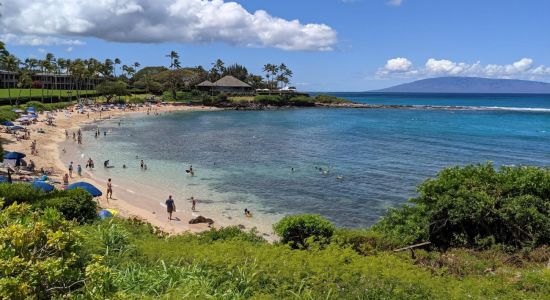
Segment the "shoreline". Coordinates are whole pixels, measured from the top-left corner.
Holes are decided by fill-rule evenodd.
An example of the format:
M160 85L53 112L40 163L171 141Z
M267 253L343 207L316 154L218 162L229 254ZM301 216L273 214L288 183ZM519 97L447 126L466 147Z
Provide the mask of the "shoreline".
M55 121L55 126L47 126L42 122L26 126L31 132L31 139L18 141L11 135L4 133L0 134L5 150L22 152L28 154L31 141L36 140L38 155L29 155L25 158L27 162L31 160L35 163L35 170L46 169L51 169L53 173L49 177L57 182L62 182L62 177L68 170L62 158L66 154L62 152L63 143L68 140L65 136L65 129L70 133L90 124L102 122L111 119L116 119L127 115L146 114L147 107L135 110L123 111L118 110L102 112L102 118L99 117L99 112L91 112L88 119L87 114L79 114L72 111L68 117L63 111L54 113ZM165 209L159 209L156 202L151 203L141 191L133 191L122 186L114 185L114 193L115 199L107 201L105 197L106 183L95 177L87 170L83 169L82 177L78 177L75 172L69 182L85 181L93 184L105 194L95 199L99 208L116 209L120 217L132 219L136 218L145 221L169 234L177 234L186 232L197 233L211 229L207 224L188 224L189 220L197 216L185 208L178 208L171 221L168 221ZM219 111L219 108L201 106L195 107L173 105L154 107L158 113L164 113L186 111ZM220 228L219 217L211 227ZM37 133L38 128L44 129L44 133ZM56 184L56 188L60 188L63 184ZM17 174L13 178L18 179ZM44 116L40 115L39 120Z

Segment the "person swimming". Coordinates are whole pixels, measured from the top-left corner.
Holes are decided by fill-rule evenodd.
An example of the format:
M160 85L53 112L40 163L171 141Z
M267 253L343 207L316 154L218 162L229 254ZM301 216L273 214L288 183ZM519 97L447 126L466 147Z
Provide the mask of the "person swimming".
M252 217L252 215L251 211L246 208L245 207L244 212L245 216L248 217Z

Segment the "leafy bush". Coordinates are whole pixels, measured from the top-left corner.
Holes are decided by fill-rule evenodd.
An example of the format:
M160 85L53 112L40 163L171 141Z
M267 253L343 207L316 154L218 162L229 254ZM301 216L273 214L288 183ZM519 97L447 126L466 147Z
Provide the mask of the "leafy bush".
M348 100L329 95L316 95L314 99L316 103L330 104L337 103L351 103Z
M254 229L249 232L245 232L236 226L230 226L228 227L224 227L219 229L213 228L210 230L198 234L199 240L206 242L220 241L235 240L245 241L257 243L263 243L267 241L257 234L259 233Z
M372 255L384 251L390 250L396 247L396 243L379 233L369 230L337 229L331 239L334 244L342 248L346 248L349 247L359 254L364 255Z
M80 243L80 239L71 223L63 219L59 213L53 209L47 209L41 214L33 213L28 204L13 204L0 212L0 298L7 299L15 299L32 298L45 299L63 295L77 288L83 273L83 267L79 262L78 252Z
M289 103L290 105L297 106L305 107L306 106L314 106L315 104L315 103L312 98L305 96L298 96L290 98Z
M8 121L12 121L16 119L17 118L17 114L16 113L12 111L12 107L10 106L2 106L4 107L0 107L0 122Z
M49 196L38 204L41 208L48 207L53 208L61 212L64 217L69 220L74 220L80 223L84 223L92 221L97 218L97 205L90 194L80 188L75 190L59 191L46 195Z
M277 95L258 95L254 97L254 100L260 104L265 105L271 105L278 106L283 105L285 104L282 97Z
M293 248L300 248L298 249L308 248L309 243L314 242L327 243L332 236L335 230L334 225L329 221L318 215L306 214L299 215L287 216L274 225L274 232L281 237L281 242L288 244Z
M6 205L10 205L15 202L20 203L29 203L40 209L53 208L57 210L68 220L75 220L81 223L92 221L96 218L96 204L88 193L81 189L73 190L57 190L46 194L42 190L36 189L30 184L26 183L16 183L10 184L4 183L0 183L0 198L3 198Z
M35 189L30 184L24 183L15 183L11 184L5 183L0 183L0 198L4 198L4 205L8 206L15 202L20 203L32 203L42 198L45 194L43 191Z
M496 243L514 249L526 247L534 247L550 243L550 170L536 167L502 167L497 171L491 163L447 168L439 172L436 179L428 179L418 187L419 196L410 200L414 205L391 211L381 222L378 229L393 237L407 242L420 241L427 238L435 245L442 248L455 247L468 247L487 248Z

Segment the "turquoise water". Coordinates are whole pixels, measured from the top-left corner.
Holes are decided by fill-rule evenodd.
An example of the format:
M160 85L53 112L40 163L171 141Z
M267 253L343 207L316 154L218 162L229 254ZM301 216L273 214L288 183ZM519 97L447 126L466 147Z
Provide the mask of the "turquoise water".
M93 155L97 165L107 158L117 167L106 171L119 182L124 181L155 187L165 191L181 190L184 195L194 194L202 200L201 205L212 205L230 215L239 214L244 207L251 208L266 220L274 220L284 214L305 213L317 213L325 216L342 226L357 227L368 226L377 221L387 208L399 205L415 195L415 186L445 166L493 161L497 165L529 165L550 166L550 112L490 111L478 110L468 111L379 109L288 109L290 110L256 111L182 112L156 116L131 116L121 121L111 120L100 124L101 131L107 130L109 134L94 141L92 131L85 132L84 153ZM146 172L140 171L137 157L145 159L150 169ZM186 176L184 171L191 163L196 171L196 177ZM328 170L328 174L319 171L319 167ZM124 163L129 169L119 168ZM518 107L517 102L510 106ZM544 103L550 103L547 97Z

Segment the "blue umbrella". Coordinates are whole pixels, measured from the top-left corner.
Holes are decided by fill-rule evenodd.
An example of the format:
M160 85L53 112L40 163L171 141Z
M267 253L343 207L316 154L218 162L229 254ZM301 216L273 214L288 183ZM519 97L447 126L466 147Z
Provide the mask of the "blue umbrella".
M47 183L43 181L34 181L32 185L34 188L44 190L42 191L48 192L52 191L56 188L54 186Z
M8 181L9 180L5 177L1 175L0 176L0 183L7 183Z
M14 123L10 121L5 121L1 123L3 124L1 125L6 126L14 126Z
M22 153L18 152L6 152L4 155L4 159L13 159L17 160L26 157L26 155Z
M108 218L113 217L113 214L109 211L105 209L104 209L100 211L99 211L98 215L101 219L105 219Z
M35 108L33 107L28 107L27 110L27 112L30 112L35 110Z
M81 188L85 190L93 196L93 197L97 197L102 195L102 192L94 186L93 185L86 182L77 182L68 186L67 189L70 190L78 188Z

